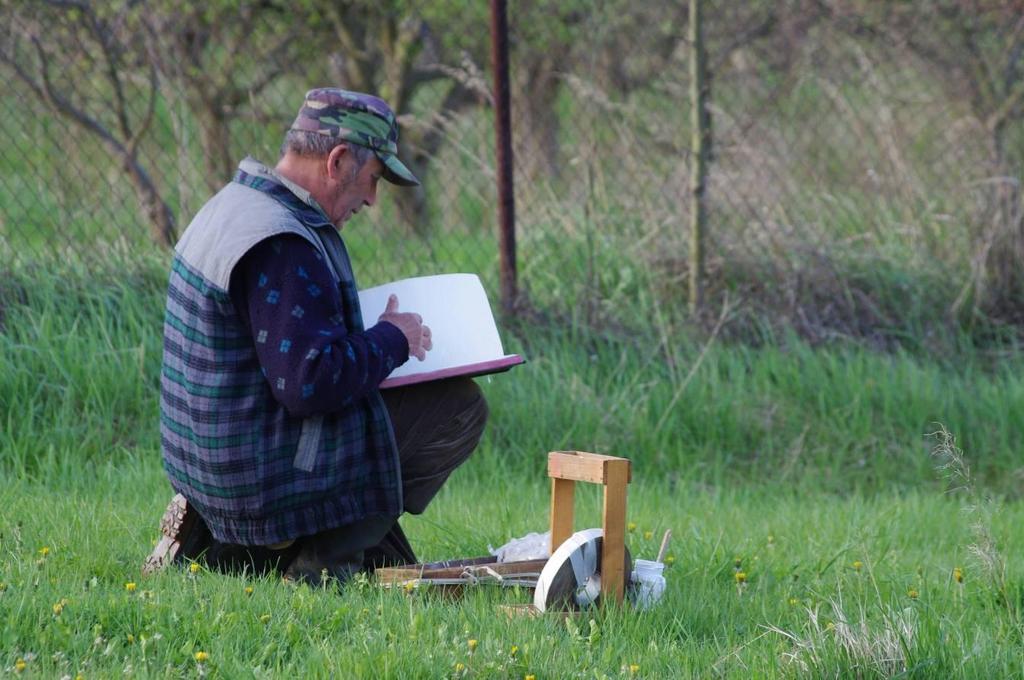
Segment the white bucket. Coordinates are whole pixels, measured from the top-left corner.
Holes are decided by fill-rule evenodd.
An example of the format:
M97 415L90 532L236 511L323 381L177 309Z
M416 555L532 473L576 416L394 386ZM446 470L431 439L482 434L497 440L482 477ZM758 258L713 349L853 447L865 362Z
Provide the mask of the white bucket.
M640 609L647 609L659 600L662 596L666 587L666 580L663 574L665 565L661 562L649 560L636 559L634 563L634 569L631 575L631 593L634 604Z

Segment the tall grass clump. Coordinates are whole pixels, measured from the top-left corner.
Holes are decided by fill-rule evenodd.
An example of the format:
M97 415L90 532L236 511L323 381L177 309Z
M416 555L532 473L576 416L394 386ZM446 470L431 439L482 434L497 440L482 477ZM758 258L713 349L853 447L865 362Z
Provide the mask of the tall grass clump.
M841 492L912 487L932 477L918 452L933 422L944 422L962 432L967 446L985 453L976 460L975 473L984 484L1014 496L1024 491L1017 452L1023 439L1024 383L1019 360L1005 359L994 366L979 354L962 354L956 362L938 362L905 352L879 353L855 346L820 352L794 337L777 346L752 347L723 342L720 335L697 340L687 335L625 335L596 331L581 321L557 326L526 320L506 329L505 349L522 353L530 362L505 374L479 379L494 407L483 458L500 470L535 469L538 453L559 449L588 450L630 456L642 473L715 485L752 481L829 489ZM33 476L56 470L70 473L89 461L115 459L133 450L155 455L158 445L156 425L166 261L162 255L114 263L109 270L84 269L17 271L6 277L0 300L4 312L0 343L1 465L12 474Z
M66 475L73 479L94 462L115 459L136 448L155 448L156 389L159 381L165 257L144 257L135 260L114 256L108 268L87 268L68 263L58 270L51 266L9 271L0 287L0 411L4 415L0 430L0 466L6 475L36 478Z
M937 468L947 482L949 493L960 495L964 500L964 517L968 524L973 539L968 548L972 566L986 597L995 608L1004 612L1013 626L1018 641L1024 645L1024 617L1021 612L1024 605L1024 585L1012 579L1005 546L998 540L994 529L995 519L1001 512L1001 499L979 485L972 473L970 464L962 449L958 445L955 437L944 425L932 434L934 442L932 453L937 463ZM961 582L963 577L962 573L954 575L954 580Z
M931 434L931 457L943 485L934 496L944 498L941 523L955 545L940 550L948 556L936 579L927 577L935 564L919 563L914 576L905 576L902 585L881 564L901 552L901 547L887 544L880 555L847 562L848 575L828 598L808 604L794 599L803 614L788 625L766 623L764 631L785 641L779 660L782 668L792 668L800 677L983 677L987 674L1014 677L1021 671L968 650L996 644L1019 650L1024 642L1024 624L1020 612L1019 565L1008 560L1007 551L1018 552L1009 539L1015 531L1003 515L1010 510L972 475L969 463L950 431L943 424ZM854 540L850 552L856 555L870 555L863 547L872 539L865 535ZM971 625L967 622L982 610L988 618L988 626ZM886 529L880 525L870 531L882 535ZM942 596L949 606L937 605Z

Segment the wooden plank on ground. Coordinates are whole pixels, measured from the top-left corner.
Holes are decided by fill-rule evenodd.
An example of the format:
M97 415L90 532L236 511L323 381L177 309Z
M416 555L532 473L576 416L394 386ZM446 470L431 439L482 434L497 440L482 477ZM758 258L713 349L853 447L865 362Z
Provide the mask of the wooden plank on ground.
M390 585L423 579L460 579L465 573L475 574L478 578L485 579L493 572L503 577L513 578L520 574L540 574L548 559L517 561L499 563L495 561L483 565L475 561L471 564L439 568L431 568L427 565L409 565L378 569L373 573L379 584Z

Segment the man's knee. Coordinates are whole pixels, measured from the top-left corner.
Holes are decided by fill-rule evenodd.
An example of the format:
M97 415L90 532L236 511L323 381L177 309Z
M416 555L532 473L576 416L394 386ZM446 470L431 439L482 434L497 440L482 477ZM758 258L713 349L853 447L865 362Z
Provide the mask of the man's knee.
M465 379L466 385L460 393L464 401L464 409L457 418L463 422L469 436L473 437L474 443L479 441L489 416L489 407L482 391L478 385L471 379Z
M438 420L430 435L408 450L416 452L402 459L402 470L405 499L405 510L413 514L422 513L452 472L469 458L478 445L485 427L489 412L486 400L478 386L469 379L460 379L444 386L443 393L438 393L437 398L444 401L437 404L433 416Z
M467 449L464 456L468 456L481 437L489 415L488 404L480 387L470 378L453 378L438 385L443 388L431 396L438 401L434 414L436 418L434 444L445 443L449 447L455 449Z

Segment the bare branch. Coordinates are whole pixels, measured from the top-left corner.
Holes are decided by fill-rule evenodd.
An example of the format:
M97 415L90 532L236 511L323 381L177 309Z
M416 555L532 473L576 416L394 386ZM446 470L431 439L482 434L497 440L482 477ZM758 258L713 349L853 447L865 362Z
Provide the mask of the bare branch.
M40 72L41 84L34 81L15 64L16 73L43 99L49 103L54 110L69 117L98 136L112 150L119 154L123 154L126 150L107 128L80 109L76 108L67 100L55 92L49 74L49 63L46 55L37 37L32 36L31 40L40 59Z
M718 58L708 71L712 73L718 72L722 66L736 50L760 39L770 36L778 24L778 15L773 11L761 22L736 36L719 51Z
M143 23L151 39L149 48L150 56L148 60L149 70L149 93L146 114L134 134L127 142L127 149L131 156L135 157L138 144L150 127L155 117L156 101L159 88L158 75L155 62L156 60L152 53L152 45L155 40L155 35L149 23L144 21Z
M998 127L1005 123L1019 105L1024 102L1024 82L1018 82L1014 88L985 121L986 128L990 131L994 131Z
M89 29L100 46L106 62L107 77L113 88L116 102L115 111L123 138L128 139L132 136L126 101L121 80L120 61L117 51L111 39L110 30L95 14L91 9L82 10L82 17L88 19Z
M229 77L223 87L214 94L215 98L232 111L239 105L247 101L252 94L259 93L272 82L284 73L285 67L283 58L295 37L291 34L283 36L261 59L262 63L270 63L272 67L267 69L255 82L246 87L240 87ZM230 74L230 70L225 72Z
M342 7L338 4L333 4L329 6L331 28L342 46L341 52L345 55L346 67L350 79L362 88L373 81L373 61L367 49L359 45L348 27L351 17L344 15ZM360 31L365 34L366 30Z
M232 88L233 77L236 72L238 60L243 56L250 58L251 54L237 43L227 50L228 58L220 72L224 75L224 82L215 87L219 94ZM237 40L243 42L249 39L252 34L257 12L250 10L240 12L241 18L241 23L238 31L234 33Z
M82 0L42 0L43 4L60 9L77 9L84 12L92 10L89 3Z

